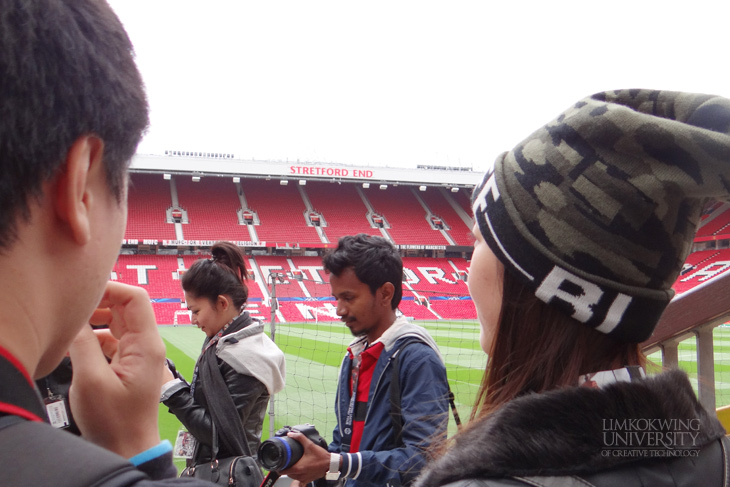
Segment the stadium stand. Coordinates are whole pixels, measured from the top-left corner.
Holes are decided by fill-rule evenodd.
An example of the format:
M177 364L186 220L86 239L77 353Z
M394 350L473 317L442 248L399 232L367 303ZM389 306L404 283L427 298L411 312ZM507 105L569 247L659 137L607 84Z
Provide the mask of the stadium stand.
M682 274L674 284L673 289L679 294L686 292L696 287L709 280L727 272L730 268L730 249L722 249L718 250L705 250L693 253L689 256Z
M302 282L312 296L316 296L320 297L324 296L329 297L331 293L329 285L329 279L322 264L322 258L315 256L301 256L289 258L294 265L293 269L301 271L303 278Z
M449 243L439 231L433 229L426 220L426 212L411 192L410 187L393 186L381 191L378 187L371 187L363 190L367 197L370 204L377 213L385 217L390 226L388 231L394 243L400 245L418 244L425 245L448 245Z
M461 188L458 192L450 193L451 197L455 200L468 215L472 216L471 201L472 191Z
M439 191L439 188L430 188L425 191L418 193L431 210L433 214L443 219L450 228L449 233L457 245L462 245L469 246L473 244L473 237L471 237L471 230L464 221L457 213L447 199L451 199L457 206L459 204L451 198L450 193ZM468 217L469 213L463 212Z
M277 297L303 296L306 297L310 294L303 282L296 280L293 276L292 272L296 267L289 258L280 256L256 256L255 259L249 259L255 261L265 282L270 282L269 276L271 272L277 273L284 272L286 276L283 282L277 280Z
M698 231L695 240L702 241L706 239L703 237L711 237L716 238L721 237L726 238L730 237L730 205L726 204L719 207L709 214L705 215L703 219L704 222Z
M171 298L181 299L183 294L178 280L173 276L178 268L178 257L170 255L120 255L114 268L120 282L141 286L145 288L152 299Z
M376 228L372 228L366 217L368 210L359 195L354 189L352 184L340 184L325 182L309 182L306 187L306 192L314 209L323 215L327 225L324 231L330 243L336 244L340 237L353 234L364 233L371 235L380 235L380 231Z
M464 295L469 293L465 282L457 277L457 270L467 270L467 262L463 259L403 257L405 278L404 284L407 288L432 295Z
M688 257L685 262L685 268L682 272L682 278L686 275L689 269L687 269L688 266L692 268L702 264L706 261L710 260L714 257L718 255L720 251L716 249L710 249L706 250L703 250L691 253Z
M322 267L321 258L315 257L256 256L254 265L258 267L261 276L268 276L270 272L285 272L284 282L276 281L276 294L279 305L279 309L285 321L303 321L307 320L330 321L338 319L335 313L328 279L325 275ZM301 281L296 278L298 273L302 277ZM266 277L265 282L270 283L270 279Z
M279 321L337 321L335 304L328 283L329 279L322 269L320 257L308 257L256 256L247 258L247 266L253 271L254 279L248 281L249 295L248 311L268 322L271 316L270 299L270 281L263 278L271 271L285 271L287 276L283 283L277 281L276 292L279 305ZM467 289L463 281L455 279L453 265L460 269L466 269L467 263L464 259L443 259L405 258L406 276L411 282L405 286L401 310L405 315L417 319L453 318L472 319L476 317ZM207 255L188 255L180 257L168 255L120 255L114 269L113 279L129 284L141 286L149 292L159 324L190 324L189 316L185 312L184 294L180 284L180 270L188 269L198 258L207 258ZM430 306L418 304L417 297L429 299ZM302 271L303 281L298 281L294 276L298 271Z
M140 286L146 289L152 301L158 323L175 324L175 311L183 309L183 294L177 274L179 265L177 256L163 255L120 255L113 270L117 280L122 283Z
M236 190L236 186L229 178L209 177L202 177L199 182L194 182L188 177L175 177L179 204L188 211L188 223L182 225L184 240L203 240L220 239L238 241L250 241L251 237L246 226L238 223L237 211L241 206Z
M426 304L419 304L416 297L413 293L404 289L403 298L399 306L399 310L408 318L416 320L431 320L438 319L438 315L434 314Z
M472 301L468 295L466 296L436 296L430 299L430 306L433 311L444 319L455 320L471 320L476 319L476 312Z
M124 238L142 240L146 239L163 240L175 240L176 236L173 223L166 223L166 210L172 205L170 184L158 174L131 174L130 178L128 202L128 222Z
M190 316L189 312L183 303L153 302L153 306L158 324L166 324L181 325L190 324Z
M714 202L708 203L703 210L701 217L703 221L709 218L714 212L716 210L724 206L725 202L715 201Z
M304 215L306 208L295 184L281 186L278 180L241 180L242 189L250 209L256 211L260 220L260 225L255 226L259 241L274 242L283 245L287 244L291 246L312 244L316 246L321 246L322 242L314 228L307 226Z
M256 211L261 224L255 226L259 241L266 242L270 250L282 246L324 249L335 246L339 236L356 233L381 234L367 222L368 206L385 217L390 226L388 233L397 245L437 246L445 250L447 242L440 232L432 229L425 217L427 210L418 202L419 197L433 214L444 219L451 229L449 233L456 245L470 245L469 228L449 199L470 216L470 190L449 191L443 188L430 187L424 192L412 191L413 186L391 186L382 192L376 184L362 191L359 184L312 181L301 187L294 181L283 187L278 180L242 179L240 186L249 208ZM249 283L249 311L267 321L271 318L269 270L278 269L287 272L285 283L277 283L278 321L337 321L334 301L331 297L327 276L322 269L321 256L291 256L251 255L246 260L254 278ZM404 257L405 276L403 300L400 307L402 313L417 320L474 320L476 315L464 278L470 262L462 258ZM236 184L227 178L205 177L194 183L189 177L176 175L174 181L180 206L186 210L190 223L182 224L184 240L214 241L218 240L251 241L247 226L238 224L237 211L241 206ZM186 269L202 255L172 255L122 254L114 268L112 279L144 287L150 294L158 321L162 324L189 324L177 270ZM164 220L173 200L172 185L159 174L131 174L128 227L124 238L131 240L176 240L174 225ZM673 287L678 295L730 270L730 248L695 251L687 259L684 271ZM730 235L730 205L714 204L707 208L697 240L716 240ZM331 243L323 243L314 227L307 225L304 214L307 200L326 222L324 233Z
M187 213L188 222L181 224L183 241L210 241L222 239L237 241L253 241L246 225L240 225L237 214L241 204L234 184L227 178L202 176L197 183L187 176L174 176L178 203ZM307 208L294 181L283 187L278 180L249 179L241 181L240 186L249 208L258 214L259 224L254 226L258 241L280 246L325 247L324 243L313 226L308 225L304 215ZM362 233L381 236L379 228L372 228L367 218L368 209L354 185L312 181L301 188L311 203L311 209L323 215L326 225L322 229L330 244L336 244L341 236ZM172 206L170 183L157 174L134 173L129 198L129 221L125 239L177 240L174 225L166 222L166 210ZM378 213L384 216L391 227L388 232L397 245L450 245L447 240L426 221L426 211L414 196L409 186L401 186L382 191L376 189L362 190L370 195L370 205ZM463 209L466 199L460 193L445 193L438 187L418 194L434 215L443 218L451 229L448 233L457 245L471 245L470 230L447 200L451 197ZM463 210L468 216L471 210Z
M249 281L249 311L268 322L271 314L268 280L262 278L272 270L281 270L288 273L284 283L277 282L276 292L279 304L279 321L336 321L335 304L330 294L327 276L322 269L320 257L251 256L247 260L247 266L254 271L255 278ZM468 294L466 283L457 278L458 274L468 270L468 263L465 259L404 257L405 276L403 298L400 309L403 314L418 320L432 320L437 318L453 320L476 319L476 313ZM177 311L184 310L184 297L177 274L181 260L186 270L196 260L205 256L132 255L120 255L114 269L113 279L146 288L151 297L159 324L188 324L190 319ZM730 249L696 251L688 257L686 269L674 285L675 291L680 294L730 270ZM296 280L293 274L302 270L303 281Z

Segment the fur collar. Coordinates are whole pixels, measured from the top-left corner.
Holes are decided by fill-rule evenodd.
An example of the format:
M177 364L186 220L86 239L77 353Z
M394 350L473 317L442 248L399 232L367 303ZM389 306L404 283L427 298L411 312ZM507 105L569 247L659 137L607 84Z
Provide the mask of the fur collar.
M622 465L645 458L606 456L601 454L613 440L610 432L605 436L606 429L623 420L631 419L662 420L677 420L672 428L663 431L676 431L678 421L686 424L691 420L688 438L699 448L723 436L726 433L714 414L710 414L698 403L685 372L674 370L643 380L610 384L600 389L581 387L571 387L538 394L531 394L515 399L490 416L474 423L455 438L455 443L445 455L434 462L426 469L416 485L420 487L439 485L462 479L477 478L499 478L509 476L588 474ZM645 420L634 429L642 429L647 425ZM655 421L650 428L661 429Z

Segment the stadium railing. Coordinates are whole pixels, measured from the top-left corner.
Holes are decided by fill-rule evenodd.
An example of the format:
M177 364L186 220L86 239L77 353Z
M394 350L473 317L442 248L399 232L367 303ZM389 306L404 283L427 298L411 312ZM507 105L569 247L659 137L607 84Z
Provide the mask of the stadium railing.
M730 321L730 303L727 298L730 294L730 273L726 273L716 278L709 280L676 297L668 306L650 339L642 344L644 352L648 355L661 350L663 368L677 368L679 364L679 343L694 336L696 341L696 354L698 393L700 401L707 409L716 409L716 390L714 344L713 332L715 328Z

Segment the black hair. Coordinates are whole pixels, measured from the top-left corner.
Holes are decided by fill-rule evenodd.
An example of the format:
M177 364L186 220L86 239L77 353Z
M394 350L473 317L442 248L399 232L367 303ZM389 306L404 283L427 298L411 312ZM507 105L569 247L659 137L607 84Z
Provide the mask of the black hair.
M221 241L214 244L211 249L212 258L197 260L183 276L181 282L184 291L191 294L197 298L208 298L214 305L220 295L231 297L235 308L241 308L247 301L248 291L245 281L247 277L247 271L245 266L243 252L235 245L226 241Z
M345 269L352 268L360 281L368 286L373 295L386 282L392 283L395 289L391 304L392 309L396 309L401 301L402 293L403 264L400 255L393 245L384 238L361 233L353 236L345 236L339 239L337 248L323 257L323 264L326 271L339 277Z
M29 198L42 198L42 184L55 178L62 169L70 147L82 135L95 135L104 141L103 160L110 190L121 204L128 164L148 124L148 108L142 80L135 63L132 45L120 21L104 0L3 0L0 11L0 248L6 248L16 240L18 217L29 219Z

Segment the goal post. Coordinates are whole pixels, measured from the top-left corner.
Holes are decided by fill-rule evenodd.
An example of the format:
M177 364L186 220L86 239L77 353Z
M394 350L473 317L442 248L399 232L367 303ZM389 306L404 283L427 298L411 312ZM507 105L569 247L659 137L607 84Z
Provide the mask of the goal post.
M191 324L190 315L190 310L179 309L181 310L174 310L173 326L178 326L179 324ZM179 317L184 317L181 323Z

